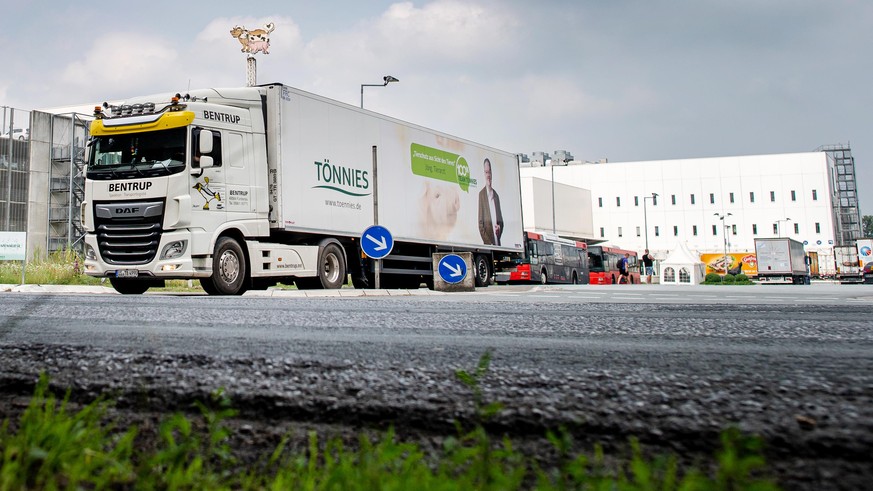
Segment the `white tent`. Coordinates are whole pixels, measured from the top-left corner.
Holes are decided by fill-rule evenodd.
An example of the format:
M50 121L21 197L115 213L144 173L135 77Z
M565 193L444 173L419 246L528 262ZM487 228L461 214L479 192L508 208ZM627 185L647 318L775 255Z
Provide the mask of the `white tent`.
M670 253L666 259L660 262L660 283L666 285L696 285L702 283L705 278L705 267L704 262L700 261L699 256L691 252L685 243L680 242L674 250Z

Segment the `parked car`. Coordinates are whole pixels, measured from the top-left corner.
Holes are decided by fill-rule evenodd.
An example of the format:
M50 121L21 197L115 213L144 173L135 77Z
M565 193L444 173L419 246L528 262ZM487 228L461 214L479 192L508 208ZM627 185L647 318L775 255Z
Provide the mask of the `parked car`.
M12 135L12 139L25 140L29 138L29 129L13 129ZM10 138L9 132L4 132L0 137L1 138Z

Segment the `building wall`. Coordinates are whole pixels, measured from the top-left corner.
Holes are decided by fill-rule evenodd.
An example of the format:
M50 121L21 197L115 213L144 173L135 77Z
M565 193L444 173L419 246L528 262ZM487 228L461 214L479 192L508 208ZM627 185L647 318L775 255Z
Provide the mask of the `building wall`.
M647 244L656 257L663 258L681 242L700 253L754 251L754 238L777 237L773 224L779 224L778 235L806 242L807 251L818 251L820 261L832 256L832 247L835 237L833 210L832 165L824 152L800 153L619 163L575 163L554 168L555 182L591 189L591 203L580 206L591 206L593 221L593 238L619 247L642 251ZM546 167L522 167L520 175L550 180L553 168ZM729 225L726 238L721 223ZM651 198L653 192L659 194L656 204ZM718 216L729 214L723 222Z

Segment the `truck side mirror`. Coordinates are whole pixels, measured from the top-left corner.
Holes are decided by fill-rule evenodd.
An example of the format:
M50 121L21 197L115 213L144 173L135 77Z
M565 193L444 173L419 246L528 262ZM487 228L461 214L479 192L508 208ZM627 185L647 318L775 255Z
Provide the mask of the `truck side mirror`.
M209 154L213 151L213 135L211 131L207 130L202 130L199 134L199 150L200 154L204 155Z
M204 169L213 167L214 163L213 157L206 155L202 155L199 160L199 167L200 169Z

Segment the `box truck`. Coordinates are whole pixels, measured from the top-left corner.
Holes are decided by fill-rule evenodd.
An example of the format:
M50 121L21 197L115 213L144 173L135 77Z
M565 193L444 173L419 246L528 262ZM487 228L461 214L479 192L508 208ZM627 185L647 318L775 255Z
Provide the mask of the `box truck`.
M863 283L863 273L859 261L859 252L856 245L843 245L834 247L834 256L836 264L836 276L838 281L843 284L858 283Z
M106 277L120 294L139 294L170 279L198 279L207 293L230 295L292 281L300 288L340 289L350 279L355 288L373 288L377 272L384 288L419 288L422 282L432 287L432 256L438 252L472 252L476 285L485 286L492 278L495 255L519 255L524 251L518 161L513 154L279 84L252 87L196 90L185 95L138 97L119 104L97 106L91 126L82 215L85 232L85 272L94 277ZM389 233L372 239L391 250L378 264L363 253L364 231L376 224Z
M769 282L790 282L794 284L809 284L809 270L803 243L789 238L755 238L755 246L758 272L757 276L758 280Z

